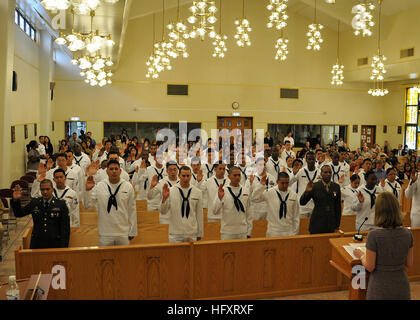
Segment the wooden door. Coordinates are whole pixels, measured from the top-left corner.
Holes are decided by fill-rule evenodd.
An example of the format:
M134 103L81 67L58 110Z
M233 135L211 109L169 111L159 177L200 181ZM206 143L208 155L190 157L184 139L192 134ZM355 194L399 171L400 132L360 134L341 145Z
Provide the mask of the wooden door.
M249 117L218 117L217 126L217 130L226 129L231 130L235 129L239 129L241 133L242 137L244 137L245 129L253 129L253 118Z
M361 147L363 147L365 141L370 148L375 146L376 142L376 126L366 126L362 125L361 130Z

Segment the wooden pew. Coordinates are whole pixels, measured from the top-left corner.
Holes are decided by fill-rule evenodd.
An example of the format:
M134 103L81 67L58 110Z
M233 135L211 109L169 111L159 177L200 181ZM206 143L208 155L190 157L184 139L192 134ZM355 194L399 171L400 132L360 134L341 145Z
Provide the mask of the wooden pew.
M192 243L174 244L137 245L117 247L53 249L43 250L15 250L16 274L18 278L26 278L39 272L50 273L54 265L62 265L66 271L66 290L50 290L49 299L233 299L256 299L308 293L344 290L347 286L335 269L330 266L331 250L329 239L340 237L340 234L322 234L266 239L262 238L222 241L203 241ZM409 280L420 280L420 250L414 250L414 266L408 270ZM415 246L420 242L420 228L412 228ZM342 236L351 236L355 233L346 233Z
M148 212L137 212L138 226L138 236L131 241L131 245L140 244L168 243L168 232L169 226L165 225L159 224L159 213L156 211ZM84 212L80 214L81 227L76 228L72 228L70 238L69 247L76 248L76 247L97 246L99 242L97 230L97 213ZM207 215L205 212L204 217L204 236L202 240L208 241L211 240L220 240L220 222L207 222ZM252 238L265 237L267 228L267 220L254 220L253 225ZM340 229L345 232L350 232L355 231L355 216L342 216ZM299 235L308 234L309 218L300 218L300 230ZM24 250L29 248L32 227L25 232L23 244Z

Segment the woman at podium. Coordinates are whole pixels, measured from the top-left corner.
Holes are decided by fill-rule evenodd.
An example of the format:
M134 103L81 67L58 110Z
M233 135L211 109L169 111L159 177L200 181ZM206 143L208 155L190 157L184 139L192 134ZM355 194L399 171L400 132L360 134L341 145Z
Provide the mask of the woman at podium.
M366 300L408 300L411 298L410 293L410 286L406 272L406 267L411 267L413 263L413 236L409 229L402 227L403 223L403 219L397 198L391 192L383 192L377 197L375 207L375 224L378 228L369 232L367 237L366 248L366 255L359 249L355 249L354 255L360 259L363 265L370 273Z

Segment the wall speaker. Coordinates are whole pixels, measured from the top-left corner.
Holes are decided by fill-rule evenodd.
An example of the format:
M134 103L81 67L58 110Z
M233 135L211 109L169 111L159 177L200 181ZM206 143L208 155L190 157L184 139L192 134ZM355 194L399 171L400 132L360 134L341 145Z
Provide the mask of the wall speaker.
M12 87L12 91L17 91L18 85L17 78L17 74L14 70L13 72Z

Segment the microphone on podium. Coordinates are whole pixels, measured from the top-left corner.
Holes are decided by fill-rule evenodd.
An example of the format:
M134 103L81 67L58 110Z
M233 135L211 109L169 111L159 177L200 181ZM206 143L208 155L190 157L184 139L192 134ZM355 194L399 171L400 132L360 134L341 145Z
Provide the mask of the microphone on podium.
M362 227L364 223L368 220L368 216L367 218L366 216L363 222L360 226L358 230L357 234L354 235L354 239L355 241L359 241L359 242L363 241L364 236L360 234L361 227Z

